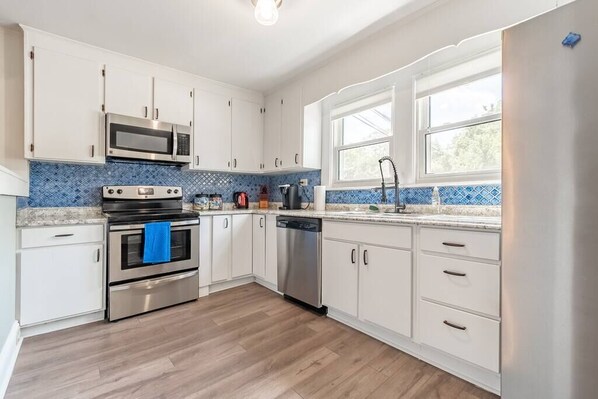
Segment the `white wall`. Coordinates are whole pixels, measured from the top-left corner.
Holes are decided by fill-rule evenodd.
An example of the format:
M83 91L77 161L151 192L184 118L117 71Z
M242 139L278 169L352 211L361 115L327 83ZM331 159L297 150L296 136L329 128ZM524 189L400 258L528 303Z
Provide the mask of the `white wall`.
M410 64L432 53L448 46L454 46L466 39L518 23L572 1L571 0L452 0L439 5L416 17L395 23L361 42L348 48L319 68L303 74L273 90L274 92L293 83L303 87L303 100L304 106L317 101L348 86L380 77Z

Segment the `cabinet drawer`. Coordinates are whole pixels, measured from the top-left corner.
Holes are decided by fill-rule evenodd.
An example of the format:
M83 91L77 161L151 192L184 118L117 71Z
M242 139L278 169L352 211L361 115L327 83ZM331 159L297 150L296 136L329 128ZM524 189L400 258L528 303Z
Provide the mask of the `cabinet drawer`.
M420 234L421 249L428 251L493 260L500 260L500 237L499 233L480 232L427 228L422 228Z
M104 241L104 225L79 225L77 226L63 226L36 228L25 228L20 230L20 238L21 248L28 248L85 243L100 242Z
M497 317L499 316L500 280L500 266L461 260L421 254L419 266L420 272L420 296Z
M384 246L411 249L412 245L412 231L411 227L399 226L392 226L381 224L352 223L330 222L323 222L323 237L325 238L342 240Z
M490 319L425 301L420 301L420 327L422 343L438 349L457 357L495 372L499 372L499 345L500 323Z

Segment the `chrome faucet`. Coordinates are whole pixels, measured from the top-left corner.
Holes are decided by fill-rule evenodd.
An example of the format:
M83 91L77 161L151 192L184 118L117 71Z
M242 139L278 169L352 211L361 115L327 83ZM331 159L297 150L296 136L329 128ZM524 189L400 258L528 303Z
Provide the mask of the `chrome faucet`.
M385 156L378 160L382 179L381 187L382 195L382 202L386 202L387 200L382 163L385 161L389 161L392 167L394 175L395 199L395 203L393 213L400 213L406 209L406 204L400 204L400 196L399 181L396 166L392 158L388 156Z

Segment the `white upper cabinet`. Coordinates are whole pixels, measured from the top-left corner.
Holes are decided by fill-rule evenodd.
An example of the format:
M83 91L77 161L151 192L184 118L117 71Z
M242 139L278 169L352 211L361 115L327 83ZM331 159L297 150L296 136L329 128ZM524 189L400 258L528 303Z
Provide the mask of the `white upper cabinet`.
M182 125L191 126L193 118L193 89L181 84L171 82L154 77L154 119L161 121Z
M240 172L250 172L261 171L262 167L263 149L263 131L264 127L263 116L263 108L260 104L239 99L233 98L232 103L232 170Z
M194 158L191 168L200 170L229 171L231 167L231 100L228 96L195 89L194 132Z
M151 76L108 65L105 70L106 112L111 113L148 119L152 119L153 111L153 80Z
M281 98L277 95L273 95L265 98L265 114L264 137L263 155L264 171L269 172L280 170L281 166L280 161L281 153L280 155L281 132L281 125L282 109Z
M273 94L266 98L264 154L265 171L290 170L321 169L321 103L315 103L304 107L302 103L302 91L300 87L290 87L280 92Z
M38 47L33 52L33 97L32 139L27 145L26 154L28 158L62 161L93 163L104 163L103 130L103 115L102 108L104 97L104 83L102 75L103 65L98 62L68 55Z

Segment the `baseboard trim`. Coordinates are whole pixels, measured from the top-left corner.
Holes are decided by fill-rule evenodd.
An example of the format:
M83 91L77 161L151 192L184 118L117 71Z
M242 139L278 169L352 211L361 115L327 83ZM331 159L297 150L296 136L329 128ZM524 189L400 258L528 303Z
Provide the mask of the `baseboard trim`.
M255 278L252 276L248 276L250 277L246 277L228 281L221 282L219 283L215 283L209 286L209 293L211 294L217 292L222 291L233 288L243 285L255 282Z
M500 395L500 389L501 379L500 374L482 368L428 346L414 342L412 339L374 325L364 322L337 310L329 308L328 313L328 317L347 325L376 339L426 362L445 371L469 382L487 391Z
M28 337L47 333L77 326L98 321L105 320L105 310L95 312L82 315L44 323L21 328L21 333L22 337Z
M273 284L260 278L256 277L255 280L256 283L277 293L281 295L283 294L277 290L277 285L275 284Z
M4 341L0 355L0 398L3 398L5 394L16 363L18 353L20 349L23 339L20 334L20 328L18 323L15 319L5 342Z

